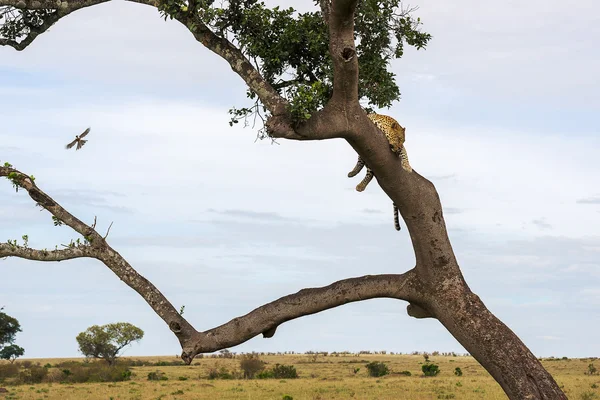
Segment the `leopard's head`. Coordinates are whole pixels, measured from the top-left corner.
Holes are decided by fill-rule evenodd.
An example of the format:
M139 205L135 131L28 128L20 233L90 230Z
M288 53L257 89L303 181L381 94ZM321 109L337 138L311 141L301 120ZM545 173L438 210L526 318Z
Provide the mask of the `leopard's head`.
M389 142L391 149L394 153L399 153L403 146L405 139L405 128L395 121L390 124L386 133L387 138Z

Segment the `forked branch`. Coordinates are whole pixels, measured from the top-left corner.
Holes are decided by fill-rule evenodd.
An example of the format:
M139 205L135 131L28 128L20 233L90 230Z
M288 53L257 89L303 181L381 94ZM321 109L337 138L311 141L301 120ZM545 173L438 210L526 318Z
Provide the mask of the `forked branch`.
M23 246L7 243L0 246L0 257L14 256L42 261L59 261L66 259L81 257L90 257L100 260L124 282L142 296L153 309L168 325L178 338L183 347L197 331L184 319L158 289L149 281L138 273L120 254L110 247L106 240L91 226L87 225L66 210L43 191L34 183L34 179L11 167L0 166L0 177L7 177L18 190L20 188L26 190L31 198L39 205L51 213L62 224L67 225L84 237L87 244L75 245L63 250L51 251L30 249Z

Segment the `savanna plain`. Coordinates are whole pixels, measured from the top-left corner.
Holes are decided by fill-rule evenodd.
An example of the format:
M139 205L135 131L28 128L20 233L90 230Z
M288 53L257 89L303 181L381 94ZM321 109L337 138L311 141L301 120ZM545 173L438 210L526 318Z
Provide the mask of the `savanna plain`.
M95 363L106 369L103 361L86 362L82 359L32 359L15 361L20 372L35 373L36 369L45 375L42 383L27 383L28 376L11 379L6 377L7 368L16 368L3 361L0 365L0 371L4 371L4 379L0 374L0 386L7 390L0 394L0 399L92 399L115 400L136 399L264 399L298 400L355 399L507 399L500 387L473 357L458 355L429 355L429 362L421 355L377 354L267 354L258 356L264 363L264 372L279 365L293 366L298 377L285 379L270 377L243 379L240 355L210 356L195 359L191 365L178 365L182 361L175 357L124 357L120 361L118 374L126 373L126 380L115 382L96 382L74 383L72 374ZM593 370L598 362L595 358L574 359L562 358L542 358L542 364L554 377L570 399L591 400L600 398L600 375ZM366 364L373 363L384 363L389 373L378 377L371 377ZM424 364L438 365L439 374L425 378L422 370ZM457 367L463 375L457 376Z

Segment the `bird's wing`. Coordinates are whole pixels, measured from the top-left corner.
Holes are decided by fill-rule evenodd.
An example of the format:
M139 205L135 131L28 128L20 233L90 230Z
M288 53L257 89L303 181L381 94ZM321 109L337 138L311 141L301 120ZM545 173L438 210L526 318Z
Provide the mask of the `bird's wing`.
M79 137L81 138L85 137L90 131L92 129L88 127Z
M69 149L73 147L78 141L78 139L76 139L74 140L68 144L66 145L66 149Z

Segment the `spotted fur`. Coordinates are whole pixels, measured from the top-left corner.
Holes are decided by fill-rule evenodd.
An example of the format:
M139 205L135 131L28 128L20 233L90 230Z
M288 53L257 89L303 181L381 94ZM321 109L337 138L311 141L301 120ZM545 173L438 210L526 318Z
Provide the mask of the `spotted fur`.
M400 125L394 118L384 115L373 113L368 115L369 119L384 133L389 143L391 150L401 158L401 162L402 168L411 173L413 168L410 166L406 150L404 145L405 139L405 128ZM360 192L364 191L373 178L373 172L359 155L357 163L353 170L348 173L348 177L355 177L365 165L367 170L366 175L360 183L356 186L356 190ZM394 221L396 230L400 230L398 207L393 203L394 211Z

